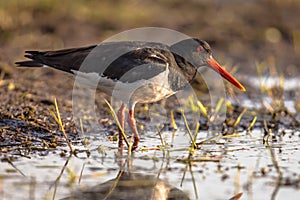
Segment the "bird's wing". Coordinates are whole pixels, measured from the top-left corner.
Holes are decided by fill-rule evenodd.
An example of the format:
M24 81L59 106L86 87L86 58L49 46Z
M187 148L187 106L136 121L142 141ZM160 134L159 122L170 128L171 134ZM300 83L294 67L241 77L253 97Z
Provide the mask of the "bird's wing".
M123 82L134 82L140 80L147 80L152 78L166 70L169 65L175 64L173 54L166 49L162 49L150 47L140 48L128 52L122 55L109 64L104 70L101 76L109 78L113 80L117 80Z
M132 82L143 79L149 79L162 72L163 72L170 63L173 58L168 46L159 43L141 42L106 42L98 45L94 45L86 47L66 49L55 51L26 51L25 57L32 59L28 61L16 62L17 66L36 67L49 66L66 72L75 73L78 71L87 74L91 73L96 74L100 77L105 77L114 80L119 80L123 82Z

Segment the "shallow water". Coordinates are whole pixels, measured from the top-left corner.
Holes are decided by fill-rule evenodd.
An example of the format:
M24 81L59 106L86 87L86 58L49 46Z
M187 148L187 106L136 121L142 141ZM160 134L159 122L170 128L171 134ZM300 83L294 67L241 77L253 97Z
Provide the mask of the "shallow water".
M20 158L10 164L6 162L1 162L0 175L1 190L0 195L1 199L59 199L69 196L80 189L86 189L105 182L116 177L120 168L120 163L125 163L123 170L143 174L152 175L187 193L191 199L229 199L237 193L242 192L242 199L296 199L300 196L299 183L300 172L299 131L286 130L286 134L277 140L264 145L262 141L263 133L261 129L254 129L250 135L242 131L240 137L222 138L213 144L204 144L201 149L194 153L194 161L191 166L183 161L189 156L188 145L188 136L182 131L177 131L173 143L173 147L169 147L164 150L154 148L161 145L158 134L154 132L143 133L140 147L147 146L148 150L134 152L128 161L126 149L122 158L116 156L118 151L116 147L118 143L110 141L98 134L90 135L90 144L85 148L79 143L75 148L80 149L89 149L91 154L88 159L86 152L78 153L77 157L73 156L69 158L59 156L60 148L50 152L45 156L34 154L29 158ZM168 144L172 143L172 132L165 131L162 136ZM207 132L201 131L197 141L206 138ZM65 164L66 166L59 181L57 179ZM282 177L276 169L278 164ZM126 166L130 159L131 167Z
M298 199L300 192L299 184L300 178L300 154L299 150L300 138L300 126L292 127L290 122L285 122L285 117L280 117L278 129L274 129L274 136L265 142L262 119L258 120L252 131L246 132L242 125L249 125L254 115L262 118L258 110L262 108L260 97L256 101L245 98L239 102L242 109L247 108L250 113L253 108L255 114L245 115L239 127L236 127L236 135L227 137L218 137L213 141L203 144L194 152L193 156L189 157L190 139L184 128L182 120L176 121L180 128L177 132L167 131L162 131L162 137L166 144L162 146L161 140L154 126L150 128L153 123L166 122L166 112L160 114L163 110L161 106L156 108L150 107L156 115L151 116L151 123L145 125L147 129L141 135L140 149L129 156L126 147L121 157L119 154L116 141L109 141L105 128L95 133L82 135L81 137L73 139L73 146L79 152L69 158L67 145L41 151L33 151L26 157L19 156L27 149L14 149L16 159L11 161L2 154L0 165L0 199L60 199L68 197L81 199L88 193L92 193L100 199L108 193L109 188L114 188L110 191L120 194L114 194L124 197L123 193L116 189L112 183L119 183L118 175L121 170L133 176L123 176L127 179L132 178L130 184L141 190L128 188L124 191L136 192L128 199L151 199L139 184L149 182L155 184L160 183L159 188L176 188L191 199L229 199L239 193L243 193L241 199L257 200L262 199ZM22 125L26 131L27 124L21 120L3 119L0 127L10 126L16 129ZM293 99L285 99L284 104L286 109L298 119L296 100ZM47 132L32 132L33 129L27 131L31 138L40 140L47 138ZM200 130L196 142L200 142L212 136L211 130ZM298 86L294 81L285 83L286 87L291 83L292 90L297 90ZM262 99L272 105L272 99L265 95ZM82 142L85 137L89 139L89 144L85 147ZM182 199L182 195L175 193L178 199ZM63 151L67 152L65 156L60 156ZM154 187L150 188L154 191Z

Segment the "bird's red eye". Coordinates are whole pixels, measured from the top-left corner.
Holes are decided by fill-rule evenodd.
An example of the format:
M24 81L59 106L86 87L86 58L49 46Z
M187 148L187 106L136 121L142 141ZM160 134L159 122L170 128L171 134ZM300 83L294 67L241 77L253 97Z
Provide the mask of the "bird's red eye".
M197 48L197 52L200 53L202 50L202 46L198 46Z

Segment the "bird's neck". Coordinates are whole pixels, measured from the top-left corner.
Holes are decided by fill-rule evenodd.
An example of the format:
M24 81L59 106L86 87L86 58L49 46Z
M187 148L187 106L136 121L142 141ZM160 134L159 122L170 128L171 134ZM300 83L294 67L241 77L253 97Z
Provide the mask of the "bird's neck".
M197 72L197 68L194 66L192 64L182 57L174 53L173 53L176 63L177 64L170 67L170 72L168 77L169 81L169 83L173 91L177 91L183 88L189 84L194 78Z

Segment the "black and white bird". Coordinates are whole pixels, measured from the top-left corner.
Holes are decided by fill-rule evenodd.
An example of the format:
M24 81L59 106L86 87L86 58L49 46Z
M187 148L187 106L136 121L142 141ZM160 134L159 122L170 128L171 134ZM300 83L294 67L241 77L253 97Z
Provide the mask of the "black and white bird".
M218 64L212 56L212 52L208 43L202 40L192 38L181 41L170 46L160 43L151 42L131 41L107 42L92 46L59 50L55 51L25 51L25 57L32 60L16 62L17 66L28 67L39 67L48 66L56 69L74 74L89 82L96 81L98 90L109 95L118 94L122 103L118 111L118 117L122 128L124 129L125 113L126 107L129 108L127 122L131 129L134 136L133 149L138 146L140 139L136 125L136 121L134 117L134 108L137 103L152 103L168 97L182 89L194 79L198 69L203 66L207 66L217 72L225 79L244 92L245 90L244 86L222 67ZM119 137L119 146L122 146L122 135L120 132Z

